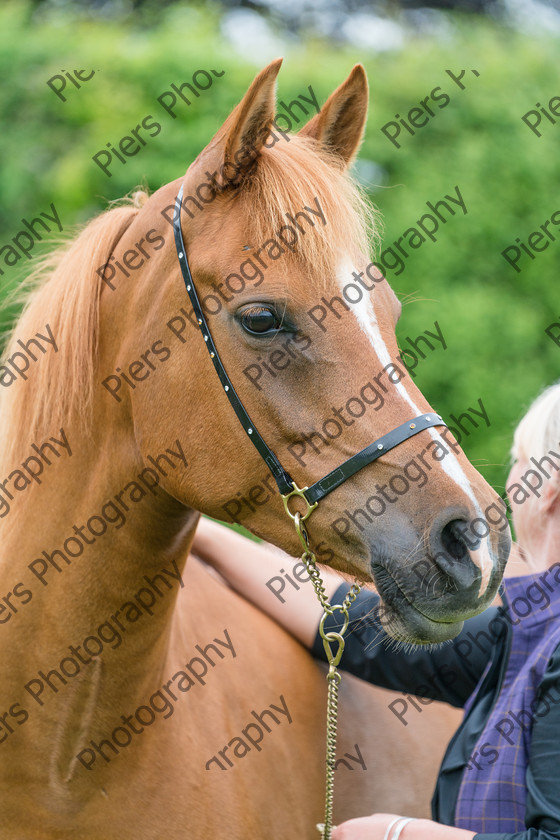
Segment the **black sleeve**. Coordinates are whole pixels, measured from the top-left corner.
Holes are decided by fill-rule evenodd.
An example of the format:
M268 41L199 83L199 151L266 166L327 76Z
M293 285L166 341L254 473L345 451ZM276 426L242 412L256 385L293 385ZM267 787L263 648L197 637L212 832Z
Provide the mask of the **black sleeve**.
M474 840L560 840L560 648L557 648L550 661L537 695L537 701L533 718L529 763L526 776L527 796L525 822L528 830L515 833L483 833L475 835Z
M349 609L350 623L345 637L346 643L340 668L378 686L446 702L461 708L474 690L491 658L497 636L488 626L498 613L498 608L491 608L465 622L463 629L457 638L436 648L418 646L410 652L398 646L385 632L376 616L379 596L363 590ZM311 651L316 658L326 661L322 639L317 632ZM336 630L341 624L338 611L325 621L325 630ZM345 583L339 587L331 602L341 604L350 587ZM496 622L503 630L506 623Z

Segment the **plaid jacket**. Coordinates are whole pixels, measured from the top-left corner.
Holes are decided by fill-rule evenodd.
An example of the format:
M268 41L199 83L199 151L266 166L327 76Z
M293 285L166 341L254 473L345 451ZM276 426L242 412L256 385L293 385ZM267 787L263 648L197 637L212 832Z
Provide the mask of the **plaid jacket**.
M511 623L511 647L498 697L484 728L476 743L463 774L455 811L454 826L479 832L518 832L526 829L525 814L527 791L526 777L530 753L532 725L535 719L541 719L550 713L550 705L555 702L560 703L560 685L557 698L549 691L547 703L540 703L539 690L551 656L560 643L560 587L554 587L548 594L549 606L542 601L538 608L530 599L531 594L542 600L543 585L536 576L523 576L504 580L504 599ZM467 705L467 712L476 701L476 692ZM530 589L536 582L539 589Z

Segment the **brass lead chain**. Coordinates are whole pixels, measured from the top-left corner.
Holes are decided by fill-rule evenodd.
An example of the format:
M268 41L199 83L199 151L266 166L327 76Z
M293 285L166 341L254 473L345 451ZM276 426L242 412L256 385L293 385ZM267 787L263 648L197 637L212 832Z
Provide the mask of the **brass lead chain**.
M324 585L317 564L317 559L310 546L310 542L304 523L318 503L310 505L304 494L305 488L300 489L294 484L294 491L282 496L287 515L292 519L303 549L301 560L305 564L323 612L319 627L319 631L322 639L329 668L327 675L328 690L327 697L326 748L326 779L324 823L317 825L323 840L331 840L333 812L338 712L338 692L342 676L337 669L345 646L344 635L348 627L349 619L348 609L355 600L361 588L357 583L352 585L342 604L329 605ZM326 617L332 615L337 611L341 613L342 625L339 631L326 631L324 627ZM300 497L307 506L304 514L290 512L289 502L292 497ZM338 646L333 650L334 643Z

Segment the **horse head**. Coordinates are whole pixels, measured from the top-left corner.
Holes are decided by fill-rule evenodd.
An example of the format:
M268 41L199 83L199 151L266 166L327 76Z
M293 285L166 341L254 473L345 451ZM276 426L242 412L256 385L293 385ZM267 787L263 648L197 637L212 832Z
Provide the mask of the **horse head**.
M214 343L237 394L263 440L299 487L310 486L377 439L422 415L439 419L405 371L394 332L402 306L367 252L376 219L347 169L362 140L368 104L367 79L360 64L297 135L288 133L274 118L275 84L280 62L275 60L256 77L240 103L182 177L156 191L132 214L128 209L106 243L102 267L95 270L93 292L65 290L79 309L89 293L99 306L98 337L85 315L83 325L96 338L88 341L96 357L93 389L96 430L111 426L116 453L140 466L167 447L183 452L183 468L160 470L157 516L151 526L161 529L161 545L194 527L193 511L242 524L255 534L294 555L301 548L269 470L231 406L223 382L217 376L185 287L172 229L177 195L182 187L180 223L194 284ZM453 638L464 620L489 605L497 590L511 543L502 501L470 463L444 423L420 429L326 494L308 521L308 531L320 561L376 585L384 601L386 627L395 638L423 643ZM75 329L68 306L58 325L61 331ZM321 309L333 313L328 321L317 316Z

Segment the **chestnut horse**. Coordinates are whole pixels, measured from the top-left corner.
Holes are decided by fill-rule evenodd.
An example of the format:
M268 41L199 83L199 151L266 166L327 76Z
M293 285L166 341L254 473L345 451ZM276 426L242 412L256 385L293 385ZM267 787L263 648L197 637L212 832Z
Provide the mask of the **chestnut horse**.
M201 511L222 520L236 498L244 505L243 525L293 555L300 547L264 464L228 403L189 308L170 225L178 189L184 189L182 228L192 270L221 358L263 437L302 487L315 481L373 440L431 408L400 367L394 329L401 308L395 295L368 258L368 210L346 170L362 139L369 95L364 71L359 65L296 137L273 126L277 60L259 73L242 100L184 176L134 203L102 214L43 268L9 344L1 370L0 549L0 631L3 637L0 725L2 838L22 840L154 838L312 838L322 814L324 719L322 671L302 648L275 625L196 566L182 573ZM363 580L375 580L385 604L388 629L395 638L423 643L453 638L465 618L485 608L495 597L510 539L494 527L473 543L461 534L499 499L465 457L446 428L428 428L353 476L322 501L309 520L309 534L323 562ZM433 778L436 749L416 725L407 728L386 708L392 696L348 680L339 752L357 757L351 769L340 764L338 820L379 809L414 812L427 789L412 780L416 768ZM430 475L420 493L413 490L387 503L383 516L371 506L372 486L388 500L387 483L420 457ZM327 329L313 324L307 314L322 296L339 313ZM360 300L343 306L349 281L365 291ZM353 527L332 527L345 511ZM348 412L359 403L364 409L358 422ZM356 744L368 769L359 768ZM266 374L255 383L258 364Z

